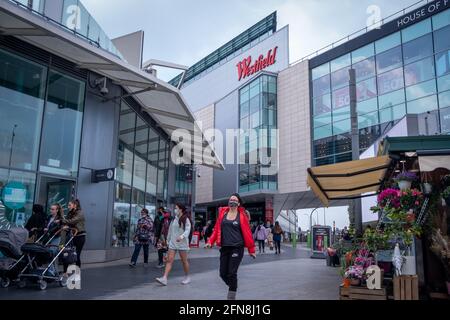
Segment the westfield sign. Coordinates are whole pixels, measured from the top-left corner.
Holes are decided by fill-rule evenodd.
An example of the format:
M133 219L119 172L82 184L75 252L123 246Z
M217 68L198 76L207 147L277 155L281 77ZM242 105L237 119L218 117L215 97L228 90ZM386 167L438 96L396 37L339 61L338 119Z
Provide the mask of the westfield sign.
M257 60L253 61L251 56L250 56L237 64L238 74L238 80L240 81L276 63L276 57L278 46L273 49L269 50L266 56L261 54Z

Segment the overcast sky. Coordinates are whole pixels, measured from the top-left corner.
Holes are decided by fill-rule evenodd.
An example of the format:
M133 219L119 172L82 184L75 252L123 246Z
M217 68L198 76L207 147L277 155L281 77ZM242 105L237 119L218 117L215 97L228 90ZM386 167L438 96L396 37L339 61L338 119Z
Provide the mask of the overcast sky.
M372 5L377 5L383 18L417 2L416 0L215 0L81 0L109 36L113 38L139 30L145 30L144 60L154 58L190 66L204 57L274 11L278 11L278 29L290 24L290 61L293 62L309 54L366 26L369 15L366 10ZM326 222L331 225L335 220L338 228L348 225L348 216L346 208L334 208L327 211ZM306 210L299 213L300 223L303 230L309 227L309 219L304 215L312 210ZM167 80L177 73L160 73L161 77ZM323 223L323 211L320 212L318 221Z
M416 0L248 0L81 0L109 36L113 38L139 30L145 30L145 41L144 60L151 58L169 61L190 66L274 11L278 11L278 29L288 24L290 25L290 58L292 62L341 38L366 26L368 6L377 5L383 18L416 2Z

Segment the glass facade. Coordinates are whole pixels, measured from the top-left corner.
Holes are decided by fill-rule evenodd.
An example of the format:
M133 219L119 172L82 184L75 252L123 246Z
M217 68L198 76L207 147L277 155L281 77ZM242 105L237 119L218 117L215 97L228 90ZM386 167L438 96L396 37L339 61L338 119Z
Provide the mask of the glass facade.
M80 0L63 0L63 6L60 17L56 21L69 30L73 30L80 36L88 40L92 43L93 41L99 47L111 53L124 60L123 56L114 45L113 43L96 21L89 13ZM14 2L19 3L32 9L40 14L45 15L45 2L48 0L8 0Z
M274 190L278 189L278 178L277 174L266 174L271 165L262 161L265 156L270 157L277 152L277 136L276 132L277 126L277 77L266 75L262 75L244 87L240 91L240 128L245 133L240 135L239 154L239 184L240 182L239 192L246 192L263 189Z
M361 152L367 149L388 129L407 114L417 114L419 119L419 127L426 127L429 135L437 132L448 133L450 128L450 10L446 10L434 16L320 66L311 70L312 80L313 146L315 165L322 165L352 160L351 136L349 82L349 68L355 69L357 85L357 105Z
M42 205L46 205L46 199L38 198L36 182L40 176L41 182L45 180L44 175L49 174L56 178L69 181L75 181L78 175L80 142L85 96L85 82L81 80L59 72L46 65L41 65L19 56L11 52L0 49L0 207L0 229L24 225L30 217L33 203L40 201ZM47 192L45 184L41 191Z
M155 129L150 126L126 103L122 102L120 114L119 126L120 130L117 159L116 190L113 220L113 232L112 247L125 247L133 244L132 240L142 208L148 209L153 219L157 208L167 202L167 180L169 161L169 144Z
M192 204L193 189L193 185L194 171L192 165L180 165L176 167L175 197L177 201L173 201L175 202L183 204L188 208L190 208Z

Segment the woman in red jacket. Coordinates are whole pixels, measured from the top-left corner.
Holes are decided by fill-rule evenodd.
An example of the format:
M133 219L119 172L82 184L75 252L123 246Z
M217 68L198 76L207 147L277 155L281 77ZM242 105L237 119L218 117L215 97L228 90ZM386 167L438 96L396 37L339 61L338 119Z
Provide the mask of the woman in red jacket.
M233 194L229 200L229 207L224 207L219 209L219 215L215 226L214 231L205 247L210 249L215 243L221 248L220 253L220 276L229 288L228 300L235 300L237 289L237 272L244 255L244 248L246 247L251 257L256 258L255 245L251 231L248 217L245 210L242 206L241 197L237 194Z

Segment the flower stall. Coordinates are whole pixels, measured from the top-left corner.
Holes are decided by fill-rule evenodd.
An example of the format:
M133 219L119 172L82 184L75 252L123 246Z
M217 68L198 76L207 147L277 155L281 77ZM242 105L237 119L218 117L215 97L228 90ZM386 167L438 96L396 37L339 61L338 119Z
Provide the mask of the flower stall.
M340 290L341 299L360 300L372 299L381 300L387 299L404 300L431 299L448 299L450 295L449 209L450 205L450 136L438 136L434 137L415 137L387 138L379 145L379 157L340 164L308 169L308 183L316 195L327 206L338 200L350 200L361 197L376 196L376 205L370 210L379 216L378 223L353 237L351 246L339 247L341 251L341 273L343 280Z

